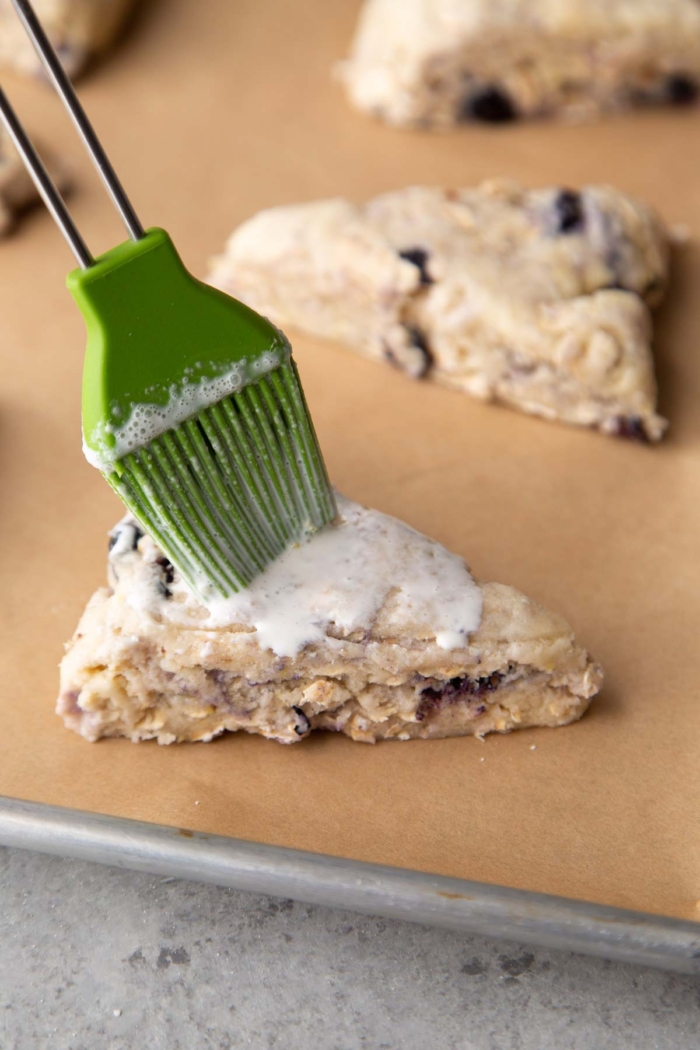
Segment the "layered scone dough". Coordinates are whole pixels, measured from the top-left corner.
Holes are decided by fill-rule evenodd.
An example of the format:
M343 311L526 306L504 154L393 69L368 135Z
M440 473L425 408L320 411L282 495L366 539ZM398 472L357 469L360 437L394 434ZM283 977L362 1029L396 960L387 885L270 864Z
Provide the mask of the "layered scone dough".
M396 126L448 126L471 119L500 123L518 118L552 114L581 120L606 110L653 102L685 104L696 99L700 77L700 5L697 0L366 0L349 58L338 70L353 105Z
M67 72L73 76L80 72L91 57L106 49L117 35L136 0L33 0L33 6L61 60ZM29 74L42 74L43 66L12 5L11 0L0 0L0 62Z
M529 726L560 726L579 718L600 686L603 673L576 641L566 621L508 586L475 582L462 559L395 519L339 498L339 518L307 543L287 551L239 595L206 608L195 599L151 540L128 517L112 533L109 562L110 586L92 596L62 663L58 711L67 725L89 740L123 736L135 741L208 741L224 731L242 730L286 743L298 742L315 729L334 730L364 742L503 732Z
M8 233L14 225L17 214L29 205L39 200L39 195L18 154L7 132L0 126L0 237ZM65 188L67 180L62 165L42 148L42 154L47 163L54 179L61 188Z
M280 324L341 341L368 357L386 361L414 377L426 377L485 400L495 400L544 417L601 429L606 432L657 441L667 424L657 413L650 310L663 296L667 274L667 240L659 222L649 207L607 186L527 190L508 180L492 180L473 189L451 190L418 186L390 192L357 206L341 198L275 208L259 213L233 233L222 256L215 260L209 280Z

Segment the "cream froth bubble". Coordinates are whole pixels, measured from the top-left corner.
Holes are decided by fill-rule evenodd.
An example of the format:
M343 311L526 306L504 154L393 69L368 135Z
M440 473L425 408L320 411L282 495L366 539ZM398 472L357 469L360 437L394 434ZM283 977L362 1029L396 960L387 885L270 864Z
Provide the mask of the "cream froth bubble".
M129 416L123 423L113 422L94 431L90 436L91 448L83 441L83 451L88 462L104 473L110 473L116 461L205 409L230 396L287 361L290 352L278 351L266 351L257 358L238 362L229 370L217 376L174 385L169 389L167 401L163 404L152 402L132 404Z

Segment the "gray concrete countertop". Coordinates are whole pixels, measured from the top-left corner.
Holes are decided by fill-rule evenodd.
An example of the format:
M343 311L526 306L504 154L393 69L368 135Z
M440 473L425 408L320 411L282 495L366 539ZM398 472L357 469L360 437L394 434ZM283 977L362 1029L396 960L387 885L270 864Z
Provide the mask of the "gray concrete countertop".
M686 977L332 910L16 850L0 849L0 1047L4 1050L230 1050L249 1047L276 1050L695 1050L700 1046L700 979Z

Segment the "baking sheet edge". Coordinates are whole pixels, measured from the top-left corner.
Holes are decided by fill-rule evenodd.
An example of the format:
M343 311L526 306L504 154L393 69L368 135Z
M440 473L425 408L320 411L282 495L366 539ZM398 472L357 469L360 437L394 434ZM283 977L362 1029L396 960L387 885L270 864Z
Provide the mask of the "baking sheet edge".
M0 796L0 845L23 848L155 874L193 880L332 907L581 953L700 976L700 925L658 915L635 912L516 889L324 855L26 801Z

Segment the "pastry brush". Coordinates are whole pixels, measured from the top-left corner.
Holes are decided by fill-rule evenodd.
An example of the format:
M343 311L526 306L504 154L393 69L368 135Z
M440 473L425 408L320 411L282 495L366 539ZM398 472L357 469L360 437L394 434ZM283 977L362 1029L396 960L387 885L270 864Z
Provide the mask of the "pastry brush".
M82 402L84 452L202 600L228 596L244 587L287 547L331 521L336 514L335 502L287 338L271 323L236 300L194 278L184 266L168 234L159 228L144 230L77 97L71 83L28 0L12 1L57 91L75 125L131 238L97 258L92 257L64 202L1 88L0 115L43 199L76 256L80 267L69 274L67 284L86 321L87 333Z

